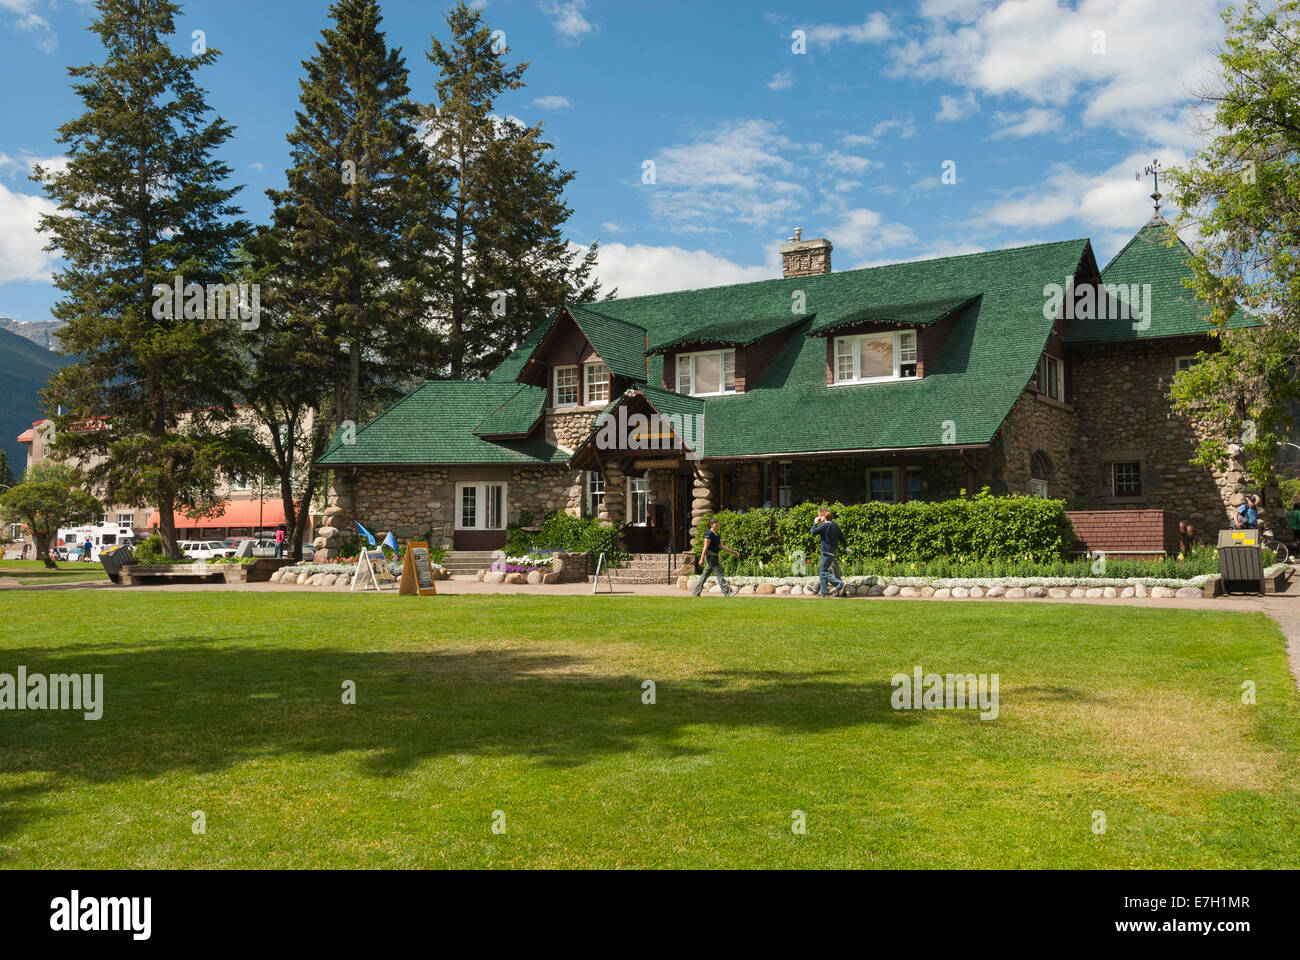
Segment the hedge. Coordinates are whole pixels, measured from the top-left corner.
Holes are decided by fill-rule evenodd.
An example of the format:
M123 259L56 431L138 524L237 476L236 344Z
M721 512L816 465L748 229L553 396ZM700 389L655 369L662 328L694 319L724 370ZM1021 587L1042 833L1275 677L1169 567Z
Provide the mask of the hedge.
M505 552L513 556L561 552L590 554L594 565L596 554L602 550L606 552L606 566L620 566L625 558L624 552L610 541L613 527L602 524L596 517L576 517L561 511L554 511L546 516L540 529L532 532L520 526L513 526L508 531Z
M945 558L958 563L1019 560L1046 562L1068 559L1076 539L1063 501L1026 496L993 496L984 491L972 498L933 502L831 504L854 558L880 557L895 561L930 561ZM815 562L820 542L810 531L820 504L805 503L792 507L717 512L722 540L747 560L786 560L800 552ZM697 531L697 545L706 528L703 518Z

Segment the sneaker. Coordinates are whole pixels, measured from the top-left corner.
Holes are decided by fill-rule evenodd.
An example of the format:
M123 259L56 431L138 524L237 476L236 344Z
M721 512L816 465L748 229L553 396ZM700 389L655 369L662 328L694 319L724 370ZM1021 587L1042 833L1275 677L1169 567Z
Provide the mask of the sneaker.
M737 588L731 587L724 593L724 597L730 597L735 596L738 592Z

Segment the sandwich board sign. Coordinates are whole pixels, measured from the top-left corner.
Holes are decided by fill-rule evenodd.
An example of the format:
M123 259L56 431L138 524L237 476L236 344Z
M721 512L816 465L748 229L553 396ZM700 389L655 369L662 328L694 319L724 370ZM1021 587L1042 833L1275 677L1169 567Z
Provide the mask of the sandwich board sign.
M394 585L395 579L388 566L388 562L381 549L362 550L358 558L350 586L350 591L357 591L358 584L363 591L373 584L375 590L383 592L385 585Z
M435 584L428 542L408 541L405 558L398 590L399 595L436 595L437 591Z

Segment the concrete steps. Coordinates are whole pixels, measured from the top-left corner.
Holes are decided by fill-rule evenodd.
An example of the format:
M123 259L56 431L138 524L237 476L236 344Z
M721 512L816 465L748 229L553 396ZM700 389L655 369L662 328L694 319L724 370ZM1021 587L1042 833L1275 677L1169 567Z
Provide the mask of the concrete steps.
M443 566L454 576L468 576L473 577L479 569L490 567L493 556L493 551L454 551L448 551L443 560Z

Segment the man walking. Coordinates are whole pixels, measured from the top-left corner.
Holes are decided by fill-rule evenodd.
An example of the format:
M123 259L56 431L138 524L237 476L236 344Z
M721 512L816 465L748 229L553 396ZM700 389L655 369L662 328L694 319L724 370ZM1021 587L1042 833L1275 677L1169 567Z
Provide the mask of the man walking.
M717 583L725 597L730 597L737 591L725 581L720 561L720 551L724 550L734 556L739 556L738 552L726 547L722 542L718 532L719 522L716 518L711 518L707 524L707 531L704 537L700 561L701 573L692 591L695 596L700 596L707 580L711 573L716 576Z
M1256 529L1258 517L1257 498L1253 495L1246 495L1245 500L1236 510L1235 524L1238 529Z
M847 543L839 526L834 519L835 515L833 510L823 507L819 511L811 532L821 539L820 551L819 592L821 596L844 596L845 582L832 572L839 546L843 543L846 555L849 553ZM834 590L830 589L830 584L834 584Z

